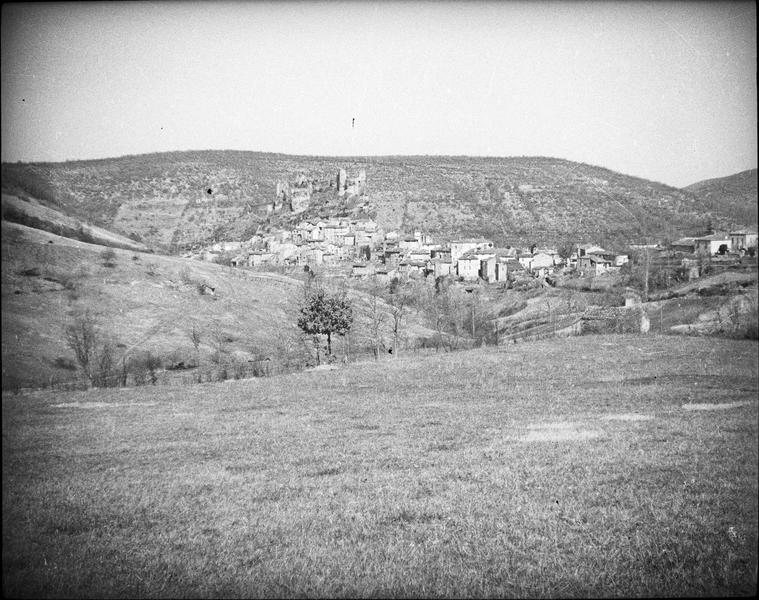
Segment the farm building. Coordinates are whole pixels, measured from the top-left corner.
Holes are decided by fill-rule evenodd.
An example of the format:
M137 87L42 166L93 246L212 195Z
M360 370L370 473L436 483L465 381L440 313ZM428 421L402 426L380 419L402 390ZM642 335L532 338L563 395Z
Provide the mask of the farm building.
M670 246L672 250L679 252L688 253L693 253L695 250L695 237L685 237L672 242Z
M532 256L528 268L532 272L540 276L544 276L552 271L554 266L554 260L551 255L543 253L539 253Z
M759 237L756 231L738 231L730 232L729 236L730 238L733 250L746 250L757 247Z
M457 266L457 275L465 280L472 281L479 279L480 274L480 259L471 251L458 258L456 262Z
M578 246L577 252L578 258L591 254L604 254L607 252L603 248L594 244L584 244Z
M496 258L494 254L492 254L485 256L480 256L480 277L484 280L490 283L496 281L497 276L496 269Z
M274 262L275 255L273 253L261 251L252 251L248 256L248 266L256 267Z
M598 275L607 272L612 265L612 262L602 256L593 254L589 255L583 256L578 259L578 269L584 272Z
M449 258L448 260L436 258L431 261L432 266L434 275L436 278L438 277L451 275L453 265Z
M712 234L712 235L700 237L695 239L695 252L699 254L709 255L724 254L730 251L732 247L731 238L724 234Z
M457 262L460 257L470 250L488 250L493 248L494 246L492 241L482 238L476 239L468 239L452 241L450 245L451 249L451 258L453 262Z

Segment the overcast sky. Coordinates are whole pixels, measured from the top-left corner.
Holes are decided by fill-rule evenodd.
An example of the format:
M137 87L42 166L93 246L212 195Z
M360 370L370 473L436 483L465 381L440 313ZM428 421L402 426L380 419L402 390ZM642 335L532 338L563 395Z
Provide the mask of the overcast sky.
M540 155L585 162L677 186L757 167L757 108L756 9L754 2L438 2L403 2L221 2L73 3L2 5L2 161L49 161L98 158L171 150L230 149L321 155L438 154L493 156Z

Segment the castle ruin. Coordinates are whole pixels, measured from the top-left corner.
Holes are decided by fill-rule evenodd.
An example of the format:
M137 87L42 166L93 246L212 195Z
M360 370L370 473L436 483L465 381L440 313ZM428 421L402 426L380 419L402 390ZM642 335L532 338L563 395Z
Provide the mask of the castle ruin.
M318 179L310 180L302 173L298 175L295 181L277 180L276 185L275 199L268 208L268 213L279 213L286 210L295 213L304 212L309 206L314 192L323 192L336 187L338 198L342 199L365 194L366 186L366 169L361 169L356 177L348 177L346 169L339 169L335 180L322 180Z

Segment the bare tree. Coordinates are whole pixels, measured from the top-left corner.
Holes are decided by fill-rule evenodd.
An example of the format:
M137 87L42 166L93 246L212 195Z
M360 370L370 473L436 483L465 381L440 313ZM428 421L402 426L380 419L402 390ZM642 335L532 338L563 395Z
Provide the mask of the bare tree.
M388 298L391 309L392 322L393 344L393 356L397 358L399 354L400 348L399 342L402 335L404 325L404 321L410 300L408 293L402 289L397 279L390 283Z
M193 323L191 330L188 332L188 336L194 347L196 355L196 366L200 367L200 361L199 348L201 341L201 332L199 328Z
M95 318L89 310L75 318L74 322L67 327L65 333L67 346L74 352L78 363L88 380L92 383L98 336Z
M369 328L369 332L375 360L379 359L380 350L383 345L383 340L382 336L383 326L387 317L381 298L383 287L374 276L369 291L368 306Z

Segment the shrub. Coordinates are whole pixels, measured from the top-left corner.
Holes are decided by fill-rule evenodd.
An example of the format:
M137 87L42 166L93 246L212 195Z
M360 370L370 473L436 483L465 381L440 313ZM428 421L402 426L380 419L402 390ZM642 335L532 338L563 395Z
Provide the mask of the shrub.
M100 253L100 257L103 261L103 266L107 267L112 268L116 266L116 255L115 251L111 248L107 248Z
M57 368L73 371L75 371L77 367L75 361L67 357L57 357L54 362L54 366Z
M186 285L192 285L195 283L191 275L191 273L188 267L184 265L179 273L179 277L182 282Z
M158 371L162 366L162 362L160 358L149 351L145 351L133 357L129 362L129 370L132 374L136 386L145 385L149 380L152 385L156 385L158 378Z

